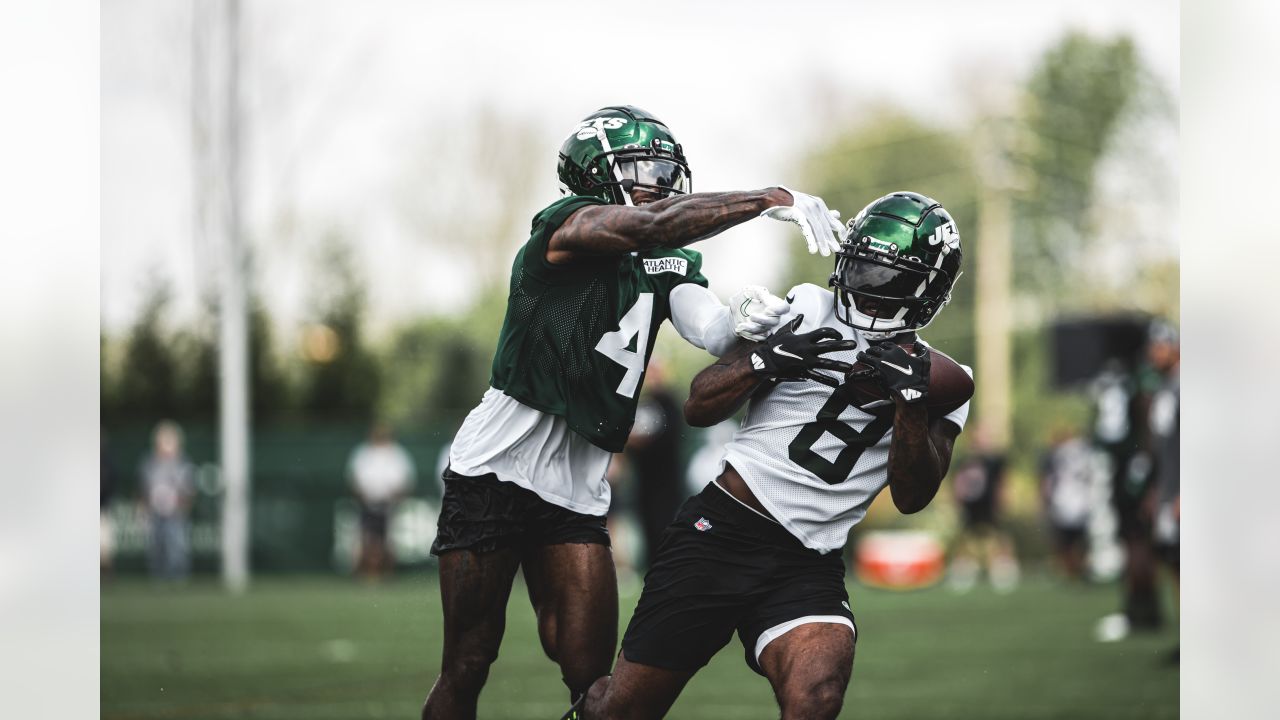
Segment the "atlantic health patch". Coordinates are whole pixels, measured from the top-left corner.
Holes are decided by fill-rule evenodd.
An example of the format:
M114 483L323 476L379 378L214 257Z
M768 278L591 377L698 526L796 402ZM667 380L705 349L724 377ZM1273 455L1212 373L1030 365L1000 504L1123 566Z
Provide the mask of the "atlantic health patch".
M663 257L661 258L648 258L642 260L646 274L653 275L663 273L674 273L683 276L687 273L688 260L676 257Z

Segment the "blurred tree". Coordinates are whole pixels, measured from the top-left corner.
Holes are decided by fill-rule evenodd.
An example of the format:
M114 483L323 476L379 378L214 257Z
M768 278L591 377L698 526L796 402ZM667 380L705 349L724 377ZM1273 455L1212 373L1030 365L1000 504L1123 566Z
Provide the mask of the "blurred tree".
M506 293L494 288L481 296L467 313L457 316L440 316L412 321L395 330L382 357L382 373L385 389L379 415L393 423L457 424L476 404L488 386L492 358L505 311Z
M115 346L106 333L100 330L100 417L104 425L110 419L118 417L120 413L120 402L118 385L119 377L118 363L114 361Z
M140 420L149 422L175 415L180 408L179 389L180 360L169 338L165 324L172 293L167 281L153 277L148 288L137 320L130 330L124 347L119 376L115 384L118 393L114 410L118 413L118 419Z
M423 128L421 143L408 154L404 181L398 193L398 203L409 228L429 244L452 251L465 247L465 253L453 253L449 259L466 263L464 276L475 280L476 290L483 291L506 282L514 249L527 239L528 225L539 203L540 188L550 189L554 174L555 155L530 120L504 115L491 106L482 106L445 120L441 126Z
M272 331L273 323L261 295L255 293L250 299L248 313L250 392L251 411L255 421L272 420L287 416L296 409L293 394L277 355Z
M212 298L207 298L203 308L191 325L178 333L174 343L182 357L184 370L181 383L182 409L181 416L183 420L194 419L211 421L217 417L219 397L219 370L218 363L216 309Z
M171 340L180 363L178 419L185 420L211 421L217 417L219 404L218 327L216 320L216 298L207 297L195 322L175 333ZM251 409L255 420L273 420L288 416L296 404L286 376L275 353L270 316L260 296L255 294L250 300L248 317L250 392Z
M342 419L370 422L378 403L380 380L376 360L363 343L363 323L367 300L365 282L355 264L350 243L339 232L331 232L322 242L314 279L312 307L318 310L316 318L304 329L301 351L304 359L302 409L308 419Z
M1020 114L1023 133L1016 139L1013 154L1022 171L1024 191L1018 194L1014 254L1018 287L1055 298L1087 271L1081 263L1095 230L1090 209L1095 200L1096 172L1140 87L1150 83L1132 41L1127 36L1103 41L1082 33L1070 33L1045 54L1027 82Z
M824 198L830 207L842 210L846 222L869 202L893 191L912 190L939 200L954 216L963 240L965 276L956 284L951 305L926 332L929 341L947 353L962 359L972 357L973 289L969 281L978 258L972 234L976 228L977 196L973 162L961 134L927 125L894 107L865 109L863 122L829 136L829 140L809 153L801 167L802 186ZM834 267L834 259L809 254L802 244L789 245L790 269L782 292L801 281L824 287Z

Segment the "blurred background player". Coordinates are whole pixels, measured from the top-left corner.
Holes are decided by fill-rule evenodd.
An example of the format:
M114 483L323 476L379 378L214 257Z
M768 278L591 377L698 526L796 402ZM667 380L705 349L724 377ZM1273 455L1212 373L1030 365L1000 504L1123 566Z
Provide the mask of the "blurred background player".
M840 225L820 199L778 187L746 192L692 193L685 151L662 121L635 106L610 106L591 114L573 129L561 145L558 172L565 196L534 216L530 237L513 261L506 315L492 366L491 387L464 421L451 446L437 535L431 551L438 556L444 627L441 672L423 707L422 718L475 718L478 699L501 643L509 594L516 571L522 568L545 653L558 664L572 704L577 704L593 681L608 672L617 637L617 585L605 521L611 494L604 476L612 454L621 451L634 422L639 393L658 330L668 318L685 340L718 356L730 348L739 333L760 338L786 307L780 300L736 295L728 308L708 289L699 254L684 247L760 216L797 223L811 250L828 254L838 249Z
M388 543L388 527L396 506L412 490L416 480L416 470L412 459L402 446L395 441L388 426L378 422L371 430L368 440L355 448L348 461L347 477L360 507L361 540L355 572L367 579L379 579L393 573L395 560Z
M1134 631L1156 631L1164 624L1156 579L1156 559L1151 496L1154 485L1154 464L1148 423L1153 395L1162 383L1162 376L1146 356L1131 364L1113 362L1094 383L1095 417L1095 443L1108 460L1111 482L1111 496L1117 519L1117 535L1125 551L1122 582L1122 603L1120 612L1103 617L1095 629L1096 638L1103 641L1118 641Z
M649 363L644 391L637 409L635 424L626 446L625 455L630 465L635 486L634 501L644 545L640 567L647 568L655 554L662 534L687 496L681 450L685 426L680 403L676 396L665 364L656 358Z
M836 718L852 671L856 632L845 583L841 548L876 496L887 486L900 513L920 512L933 499L950 463L952 444L967 420L971 382L950 411L929 408L932 351L915 335L946 305L961 264L960 236L949 213L934 200L915 193L893 193L871 203L851 222L830 280L835 293L810 284L797 285L788 295L790 320L761 343L741 343L694 378L684 414L690 425L706 427L724 421L747 403L747 416L722 455L720 475L684 504L666 532L623 642L612 676L591 687L585 718L663 718L688 681L738 632L749 668L769 680L784 718ZM870 374L881 391L873 401L859 396L854 386ZM867 365L866 375L849 377L855 359Z
M184 454L182 430L175 422L161 421L155 428L153 435L153 449L140 465L140 478L144 507L150 530L148 554L149 566L153 577L167 581L183 580L189 575L191 560L189 515L195 496L194 467Z
M1088 443L1071 428L1059 428L1054 431L1053 443L1045 452L1040 461L1040 485L1044 516L1050 528L1056 565L1067 579L1073 581L1085 581L1085 561L1088 548L1087 539L1087 528L1090 517L1093 468L1093 453Z
M104 430L101 436L100 445L100 576L104 579L110 576L113 567L115 551L115 527L109 512L110 505L116 494L118 482L117 472L107 447L107 436Z
M1007 491L1005 480L1007 457L992 446L988 432L980 426L975 431L968 454L958 463L952 478L953 495L960 511L962 526L956 540L948 575L949 584L955 591L964 592L973 588L983 564L993 588L999 592L1009 592L1016 588L1020 572L1012 537L1001 527L1000 518Z
M1180 548L1180 350L1177 331L1165 321L1156 321L1152 326L1147 356L1150 366L1159 374L1159 382L1151 400L1147 417L1149 448L1154 461L1154 480L1150 500L1154 540L1158 558L1170 570L1176 596L1179 586ZM1176 646L1168 658L1173 662L1178 662L1178 650Z

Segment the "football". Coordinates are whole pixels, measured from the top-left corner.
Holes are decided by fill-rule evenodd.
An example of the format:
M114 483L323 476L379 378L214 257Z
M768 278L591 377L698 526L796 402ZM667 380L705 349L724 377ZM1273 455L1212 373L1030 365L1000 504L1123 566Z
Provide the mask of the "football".
M974 389L973 379L957 362L937 349L930 347L930 367L929 390L926 402L931 415L937 417L943 416L957 409L972 397ZM846 387L852 394L855 405L863 409L870 410L881 407L892 407L892 401L869 365L856 361L848 377ZM913 352L913 340L904 340L898 344L909 352Z

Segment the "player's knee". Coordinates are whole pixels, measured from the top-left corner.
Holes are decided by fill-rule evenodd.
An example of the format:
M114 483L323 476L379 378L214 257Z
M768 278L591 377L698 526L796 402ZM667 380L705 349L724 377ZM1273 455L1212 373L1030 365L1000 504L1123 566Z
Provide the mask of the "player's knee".
M460 689L474 689L478 692L487 679L490 667L497 658L497 652L488 650L472 650L461 654L457 657L445 662L445 666L442 670L442 676L448 679L451 684Z
M817 682L796 686L782 697L782 716L784 720L826 720L836 718L842 707L847 682L835 676L830 676Z

